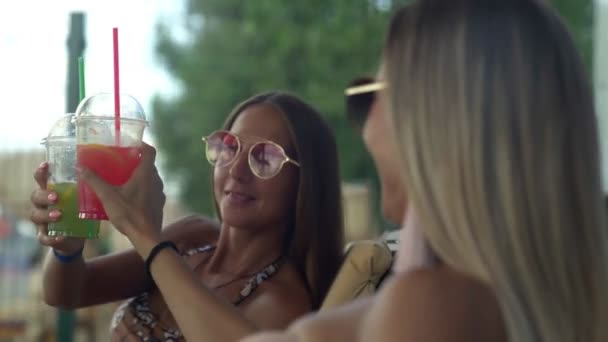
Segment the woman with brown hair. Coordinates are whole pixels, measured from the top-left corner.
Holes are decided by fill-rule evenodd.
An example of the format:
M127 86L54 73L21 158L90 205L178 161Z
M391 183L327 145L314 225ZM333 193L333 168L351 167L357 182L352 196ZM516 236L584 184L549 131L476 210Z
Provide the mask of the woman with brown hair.
M119 188L108 186L90 171L82 170L80 176L96 191L113 225L132 242L134 250L84 261L81 251L85 241L74 239L57 239L46 236L46 224L59 216L45 208L57 198L50 191L36 190L31 198L36 207L31 219L40 226L40 243L53 247L45 266L45 301L51 305L67 308L75 308L131 298L117 310L112 323L111 340L155 340L232 341L259 329L282 328L299 316L319 306L340 264L343 238L341 198L336 145L332 132L314 109L294 96L281 93L267 93L252 98L239 105L228 118L223 129L205 136L206 156L214 168L213 181L219 224L198 215L179 220L161 231L157 213L163 208L162 184L154 167L154 149L144 144L141 164L128 184ZM36 177L43 190L47 175L44 167L37 171Z
M556 13L541 0L422 0L400 10L391 21L384 57L386 109L402 168L402 178L417 225L439 259L439 266L394 275L371 303L354 305L330 315L299 320L286 334L264 335L247 341L321 341L322 337L351 333L350 340L369 341L437 342L480 341L547 342L601 342L608 338L608 239L600 178L598 131L590 83L571 37Z

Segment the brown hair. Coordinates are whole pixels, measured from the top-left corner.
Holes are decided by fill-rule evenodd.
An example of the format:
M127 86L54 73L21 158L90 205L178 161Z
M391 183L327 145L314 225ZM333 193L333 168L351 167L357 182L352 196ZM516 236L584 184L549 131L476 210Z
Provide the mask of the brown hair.
M430 0L417 3L400 10L392 20L385 51L386 74L388 79L388 106L395 129L403 165L404 181L422 229L433 248L447 265L488 283L494 290L499 301L510 340L519 342L602 341L608 336L606 311L608 307L608 236L602 199L597 125L590 84L572 39L557 15L542 2L530 0L459 0L437 1Z
M223 128L229 130L237 118L246 108L258 104L269 104L278 110L285 118L295 150L291 157L300 162L298 192L292 222L292 226L286 238L284 252L295 265L300 274L305 280L313 301L313 309L318 309L327 292L341 263L344 237L341 191L337 147L334 135L331 129L315 109L294 95L278 92L269 92L252 97L239 104L228 117Z

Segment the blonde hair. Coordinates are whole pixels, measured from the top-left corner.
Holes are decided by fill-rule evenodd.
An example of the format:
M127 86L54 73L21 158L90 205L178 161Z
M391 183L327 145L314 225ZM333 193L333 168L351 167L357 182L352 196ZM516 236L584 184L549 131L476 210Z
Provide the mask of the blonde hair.
M601 188L597 128L591 89L583 66L571 38L556 14L539 1L446 0L442 1L423 1L404 8L393 17L386 44L385 64L388 87L388 106L396 132L406 188L425 235L436 253L448 266L476 277L493 288L500 305L510 341L522 342L600 341L608 338L607 310L608 304L608 239Z

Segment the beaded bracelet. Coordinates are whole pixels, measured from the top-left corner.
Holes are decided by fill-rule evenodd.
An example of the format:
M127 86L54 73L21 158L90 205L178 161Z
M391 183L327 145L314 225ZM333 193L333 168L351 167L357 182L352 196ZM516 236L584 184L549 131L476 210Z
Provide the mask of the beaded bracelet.
M176 245L171 241L166 240L168 241L163 241L159 243L155 246L153 247L145 261L145 271L148 278L148 279L152 280L152 277L150 269L151 265L152 262L159 252L166 248L171 248L177 252L178 252L178 249Z
M73 254L67 255L63 255L58 253L56 249L52 249L55 257L58 261L65 264L70 263L76 259L82 257L84 247L83 247Z

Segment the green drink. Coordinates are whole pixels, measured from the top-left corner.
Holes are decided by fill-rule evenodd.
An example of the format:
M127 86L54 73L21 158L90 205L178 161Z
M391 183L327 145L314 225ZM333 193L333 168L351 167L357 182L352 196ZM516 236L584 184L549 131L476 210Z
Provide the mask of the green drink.
M58 208L62 213L61 220L48 224L48 236L66 236L93 239L98 238L100 221L84 220L78 218L78 192L76 183L50 183L47 190L55 191L58 196L58 203L50 208Z
M59 209L62 213L58 221L48 224L48 236L62 236L92 239L98 238L100 226L99 222L78 219L78 199L76 165L76 143L74 119L73 114L68 114L59 119L53 126L48 136L43 140L43 144L46 148L49 167L48 189L56 192L58 196L58 203L50 207Z

